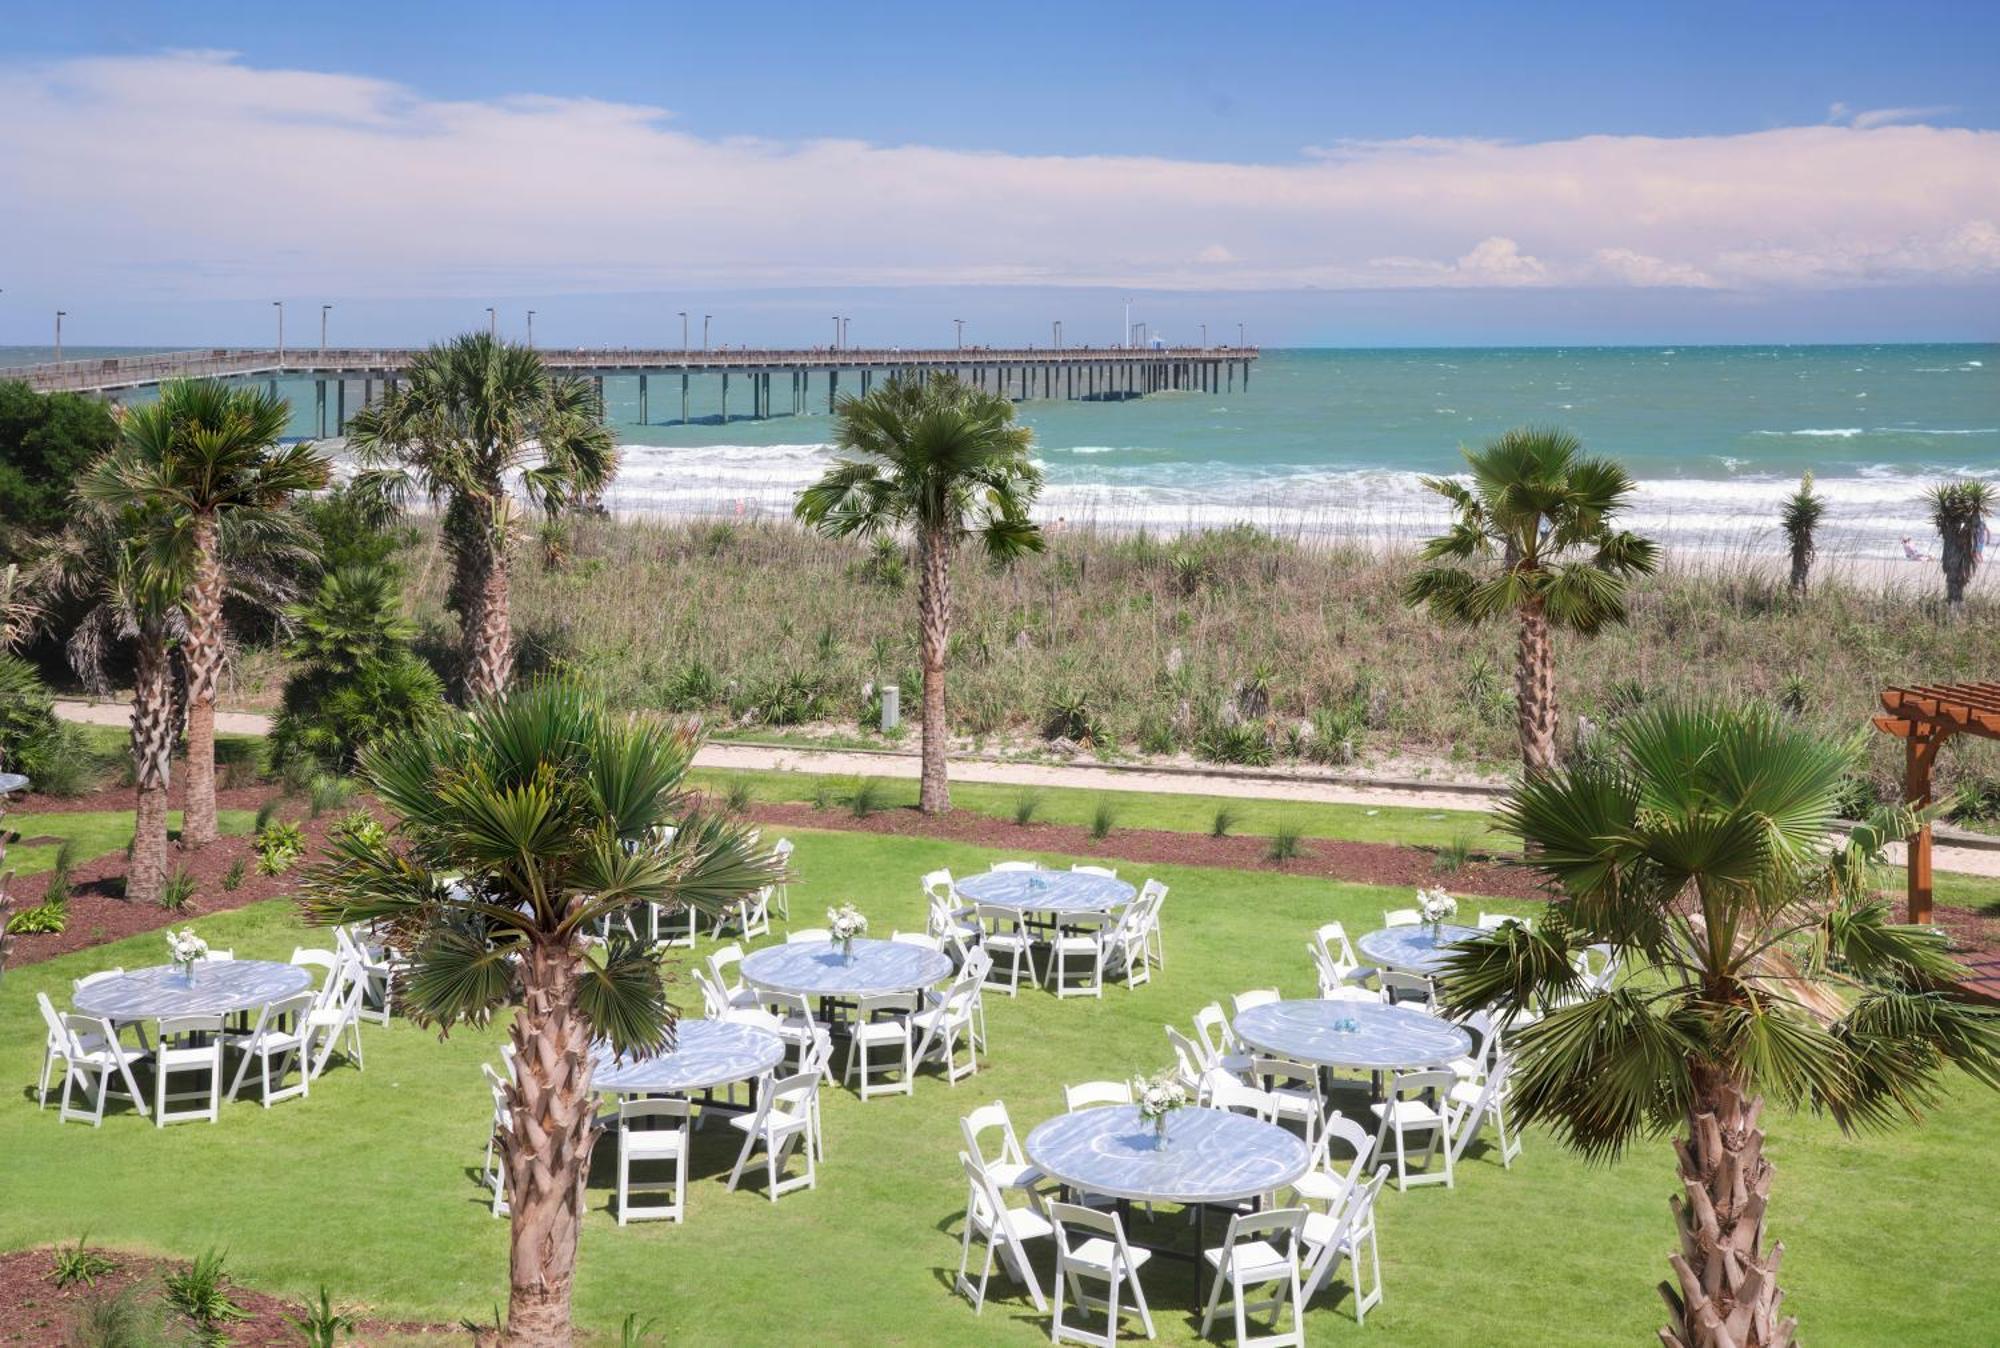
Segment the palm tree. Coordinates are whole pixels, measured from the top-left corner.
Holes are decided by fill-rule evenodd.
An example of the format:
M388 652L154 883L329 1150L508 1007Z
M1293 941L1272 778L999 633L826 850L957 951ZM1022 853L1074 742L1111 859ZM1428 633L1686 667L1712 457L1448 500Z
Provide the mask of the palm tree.
M1965 589L1975 574L1982 557L1987 518L2000 503L2000 491L1980 480L1963 479L1934 485L1927 493L1933 522L1942 540L1940 557L1945 579L1947 603L1953 612L1962 611Z
M511 673L510 561L521 525L509 481L518 476L520 490L549 517L597 497L610 482L617 465L616 439L602 421L600 401L590 383L550 373L536 351L477 332L434 347L415 360L402 384L349 422L348 439L366 468L357 484L400 504L418 492L443 509L442 530L455 567L451 599L459 614L465 662L464 690L470 700L503 692Z
M1679 1123L1674 1282L1660 1285L1673 1321L1660 1335L1669 1348L1764 1348L1792 1343L1794 1320L1779 1317L1778 1246L1766 1251L1764 1220L1775 1174L1763 1150L1765 1102L1830 1114L1844 1130L1881 1128L1918 1115L1938 1096L1945 1067L1955 1065L1989 1086L2000 1086L2000 1017L1942 990L1960 974L1933 928L1896 925L1872 881L1882 848L1920 822L1906 806L1882 810L1843 843L1834 828L1844 775L1865 761L1859 741L1825 742L1772 709L1669 705L1637 711L1609 732L1616 743L1603 760L1526 778L1494 814L1528 843L1524 862L1558 892L1534 930L1516 925L1460 943L1442 984L1453 1014L1543 1012L1515 1036L1514 1104L1591 1161L1610 1161L1637 1139L1659 1137ZM1586 992L1573 959L1590 943L1609 943L1628 973L1606 990Z
M186 553L174 522L158 508L132 507L116 510L79 500L70 525L50 543L30 577L31 589L53 601L81 601L86 609L65 643L70 664L92 688L105 686L104 670L114 647L129 641L135 658L130 736L135 792L135 830L125 889L126 900L144 904L157 901L167 878L169 765L177 736L172 662L174 650L184 641L188 622L182 601L189 579Z
M164 385L157 400L131 409L122 419L120 443L82 475L77 488L83 498L115 508L155 508L166 516L187 558L185 669L187 681L187 783L182 845L198 849L218 837L215 777L215 697L225 654L223 525L229 519L239 528L285 534L296 528L282 509L297 493L322 488L329 480L330 461L309 443L279 444L289 420L289 405L273 393L233 387L218 381L171 381Z
M671 1048L674 1023L657 963L644 949L626 939L594 947L586 939L601 919L650 903L692 906L711 913L784 876L779 862L754 850L754 836L724 817L698 814L684 781L699 741L691 729L646 719L615 719L596 698L561 683L537 683L371 744L360 756L360 778L401 820L388 838L342 837L307 875L303 909L313 923L370 922L392 927L410 962L402 1005L422 1024L479 1025L510 1004L518 1080L507 1097L514 1126L499 1136L510 1209L510 1294L505 1343L566 1346L582 1196L592 1146L591 1047L596 1039L637 1055ZM680 829L664 852L647 844L654 829L670 822Z
M840 402L834 447L843 453L819 480L799 494L796 517L830 537L872 537L907 527L916 538L920 570L918 599L923 686L921 810L929 815L949 811L945 666L951 624L951 561L960 543L971 540L995 561L1006 562L1045 547L1043 535L1028 513L1041 485L1041 473L1029 456L1032 431L1015 423L1013 402L942 373L926 379L894 377L863 397Z
M1625 620L1628 580L1656 569L1658 545L1627 531L1612 529L1611 520L1627 503L1634 485L1622 468L1608 459L1584 456L1576 436L1558 429L1520 428L1465 456L1473 481L1427 478L1423 485L1449 502L1457 518L1447 532L1426 542L1420 554L1426 564L1408 579L1404 598L1411 607L1425 606L1442 622L1472 625L1510 614L1519 624L1516 673L1517 722L1524 766L1531 774L1554 768L1557 715L1551 630L1566 629L1586 636Z
M1809 572L1816 555L1815 531L1824 516L1827 505L1826 498L1814 491L1813 475L1809 469L1802 476L1799 487L1783 504L1780 517L1781 527L1788 540L1791 560L1790 589L1795 598L1803 598L1807 592Z

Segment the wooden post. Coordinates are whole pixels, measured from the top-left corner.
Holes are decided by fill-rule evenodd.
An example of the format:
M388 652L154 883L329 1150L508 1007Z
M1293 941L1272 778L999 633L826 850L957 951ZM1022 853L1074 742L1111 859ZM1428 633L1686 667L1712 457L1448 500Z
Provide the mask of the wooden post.
M638 377L639 411L639 424L644 425L649 424L649 400L648 377L645 373L641 373Z
M728 413L727 406L728 402L729 376L728 370L723 370L721 377L721 422L726 426L728 419Z
M1932 773L1938 749L1945 735L1936 727L1913 725L1906 743L1905 798L1913 808L1922 809L1932 803ZM1912 923L1933 922L1932 827L1927 821L1907 843L1908 921Z
M325 378L315 380L315 399L317 434L321 439L327 436L327 386Z
M689 386L690 378L685 368L681 375L681 413L680 420L683 425L687 424L689 416Z

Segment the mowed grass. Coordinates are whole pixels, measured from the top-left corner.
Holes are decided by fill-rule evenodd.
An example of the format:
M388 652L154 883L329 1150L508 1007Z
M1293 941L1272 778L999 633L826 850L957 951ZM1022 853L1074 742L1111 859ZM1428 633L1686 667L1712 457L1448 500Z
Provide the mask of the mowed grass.
M51 868L64 839L74 844L74 858L79 865L130 846L135 826L132 810L19 814L8 814L2 826L24 840L53 839L58 841L25 842L8 847L6 867L23 879ZM223 810L218 813L218 827L224 835L248 834L254 823L254 811ZM183 817L179 810L169 812L169 831L177 834Z
M1518 851L1518 838L1493 829L1485 812L1180 794L1107 788L1102 790L953 782L952 807L1013 822L1024 797L1033 801L1032 821L1088 827L1100 801L1110 799L1116 812L1115 827L1210 834L1219 809L1230 812L1230 835L1269 836L1286 824L1304 837L1442 847L1464 838L1477 850ZM748 788L753 801L810 802L823 795L832 806L845 807L863 781L871 785L883 807L914 807L920 783L913 779L844 776L790 771L697 769L690 778L709 791L725 795L736 782Z
M1150 986L1061 1003L1041 992L989 998L992 1055L956 1089L926 1075L914 1096L867 1101L831 1090L825 1108L828 1154L817 1189L769 1203L756 1189L725 1193L734 1129L698 1133L688 1224L617 1227L609 1211L612 1149L603 1148L591 1182L575 1300L581 1323L612 1341L627 1312L655 1318L672 1344L787 1343L1045 1343L1048 1323L1000 1276L982 1317L951 1291L964 1199L957 1118L977 1103L1005 1099L1022 1134L1060 1110L1063 1083L1152 1071L1169 1061L1162 1023L1184 1024L1201 1004L1253 986L1309 996L1308 932L1328 918L1367 931L1403 892L1264 873L1156 868L1173 890L1164 911L1168 965ZM227 1106L221 1123L158 1130L125 1113L94 1132L33 1108L41 1039L32 994L67 999L71 977L107 965L157 962L151 935L12 972L0 988L0 1156L0 1249L68 1239L184 1256L222 1246L238 1279L285 1296L329 1289L381 1316L440 1322L488 1319L505 1294L505 1223L491 1218L474 1179L490 1116L478 1063L497 1060L498 1026L438 1036L405 1023L366 1030L367 1071L335 1067L305 1101ZM1665 1142L1643 1145L1613 1167L1589 1168L1534 1131L1511 1173L1475 1146L1455 1188L1385 1193L1379 1216L1387 1300L1360 1330L1345 1298L1317 1302L1308 1320L1311 1341L1403 1346L1648 1342L1662 1314L1653 1285L1667 1274L1673 1165ZM1957 1085L1928 1125L1885 1137L1843 1138L1830 1123L1775 1115L1769 1119L1777 1178L1770 1227L1787 1245L1783 1279L1807 1343L1959 1345L2000 1341L2000 1268L1990 1215L1999 1197L2000 1108L1988 1093ZM916 877L935 866L977 871L1001 854L925 840L799 831L792 908L797 925L820 925L829 903L855 900L881 934L923 923ZM286 958L295 944L320 944L280 902L196 921L199 932L248 956ZM1191 1345L1199 1316L1189 1265L1156 1258L1144 1273L1162 1343Z

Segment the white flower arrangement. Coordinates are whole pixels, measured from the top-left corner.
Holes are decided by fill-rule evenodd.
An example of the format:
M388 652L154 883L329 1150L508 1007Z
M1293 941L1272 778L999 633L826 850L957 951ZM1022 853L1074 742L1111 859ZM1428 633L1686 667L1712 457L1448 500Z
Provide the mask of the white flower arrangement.
M177 932L169 930L165 934L171 961L185 967L198 960L206 959L209 954L209 945L189 928L183 928Z
M1457 900L1442 888L1430 889L1419 888L1417 895L1418 906L1426 923L1437 925L1456 916L1458 909Z
M1158 1123L1173 1113L1188 1106L1190 1102L1186 1087L1172 1071L1166 1071L1149 1078L1134 1078L1131 1084L1133 1099L1142 1118Z
M835 943L844 945L857 937L865 935L868 929L868 919L849 901L827 911L828 925L831 938Z

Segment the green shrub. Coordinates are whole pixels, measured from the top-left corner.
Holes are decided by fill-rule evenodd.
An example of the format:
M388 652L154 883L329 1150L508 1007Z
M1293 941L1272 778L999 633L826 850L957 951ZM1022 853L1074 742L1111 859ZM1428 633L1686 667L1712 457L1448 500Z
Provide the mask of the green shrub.
M62 1342L70 1348L168 1348L188 1342L184 1333L175 1332L167 1322L167 1309L159 1299L136 1285L111 1295L99 1294L86 1298L70 1318Z
M1296 826L1289 821L1281 819L1277 824L1266 851L1266 859L1280 863L1293 860L1303 855L1302 836Z
M67 928L67 902L45 903L17 911L8 919L7 933L11 935L40 934L59 934Z
M885 789L883 783L873 778L862 778L856 782L849 796L848 803L851 815L857 819L863 819L885 807Z
M369 845L374 845L384 840L387 830L367 809L356 809L344 816L330 829L330 835L338 837L351 837Z
M260 874L271 876L285 873L306 851L306 841L302 828L295 822L272 819L257 833L255 843Z
M1225 838L1240 820L1240 811L1232 805L1224 804L1217 808L1212 819L1211 838Z
M1042 721L1042 735L1049 740L1068 739L1088 746L1103 735L1101 724L1085 694L1075 689L1063 688L1053 693L1045 706Z
M1018 826L1025 826L1032 822L1042 803L1042 796L1040 792L1032 789L1025 789L1016 794L1013 804L1013 819Z
M812 788L810 802L814 810L823 811L831 807L838 799L838 788L832 779L823 776L815 779Z
M1305 757L1322 765L1342 765L1352 762L1357 755L1359 742L1365 719L1361 709L1351 706L1315 710L1312 717L1312 729L1305 745Z
M333 1309L327 1288L321 1284L317 1304L308 1300L300 1304L298 1314L287 1318L287 1323L299 1330L309 1348L334 1348L339 1334L351 1335L357 1323L350 1317Z
M1250 721L1226 725L1218 722L1204 732L1197 744L1197 751L1201 757L1215 763L1258 767L1269 766L1273 760L1272 747L1263 727Z
M357 788L351 779L326 775L314 777L307 788L309 816L316 819L325 812L345 806L355 794Z
M858 568L857 575L867 583L891 589L900 589L906 582L907 570L902 545L893 537L879 536L870 543L868 555Z
M1452 875L1462 870L1469 860L1473 849L1472 839L1462 834L1454 837L1449 843L1437 848L1433 860L1433 869L1441 874Z
M662 700L668 710L679 712L701 711L715 705L723 699L724 687L712 668L697 657L690 657L670 674L661 691Z
M1109 795L1100 795L1095 802L1089 828L1090 835L1093 839L1102 840L1111 832L1119 813L1119 806Z
M160 908L167 911L177 913L185 912L192 904L197 892L197 883L184 865L176 868L165 880L157 901Z
M224 1255L212 1249L198 1257L186 1271L166 1275L164 1281L168 1303L204 1331L215 1331L224 1323L248 1318L247 1312L229 1297L224 1286Z
M1170 719L1149 711L1141 717L1137 734L1137 745L1144 754L1158 756L1171 756L1180 750L1179 734Z
M261 834L276 817L283 804L280 798L273 797L260 805L254 817L253 834Z
M724 796L725 804L730 811L740 814L748 808L754 799L754 789L750 780L743 777L735 777L726 782Z
M402 616L397 571L380 565L342 567L325 575L311 599L286 609L295 629L285 651L304 665L285 685L271 735L273 757L283 768L303 761L335 773L351 768L360 749L373 739L433 714L443 706L445 688L435 672L409 649L414 629Z
M117 1263L101 1252L87 1248L87 1233L73 1246L58 1247L55 1252L49 1277L56 1287L63 1288L80 1283L87 1286L94 1286L97 1278L115 1271Z
M44 885L43 904L65 905L70 896L77 853L74 840L65 838L59 845Z
M240 855L235 857L220 881L222 889L226 892L233 893L240 887L247 871L247 859Z

